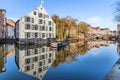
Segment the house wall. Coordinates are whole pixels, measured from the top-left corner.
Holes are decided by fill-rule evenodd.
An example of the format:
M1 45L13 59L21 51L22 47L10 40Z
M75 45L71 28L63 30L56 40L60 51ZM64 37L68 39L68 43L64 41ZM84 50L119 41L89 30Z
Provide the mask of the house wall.
M16 49L16 62L20 70L20 71L24 73L35 77L41 79L39 80L43 80L42 79L46 73L49 67L51 66L55 59L55 52L50 50L50 47L45 46L39 47L33 46L36 48L28 48L28 47L23 49L19 48Z
M23 40L23 42L27 39L31 40L36 39L45 39L52 38L56 38L56 32L55 34L56 29L56 25L55 24L51 18L45 10L44 7L41 6L37 8L24 16L19 19L20 20L16 22L16 38L20 40ZM42 16L39 15L42 14ZM37 29L34 28L37 27ZM29 17L29 21L28 19Z
M8 26L8 38L15 38L14 31L14 27L10 26Z
M5 15L6 11L2 9L0 9L0 38L2 39L4 35L5 22Z

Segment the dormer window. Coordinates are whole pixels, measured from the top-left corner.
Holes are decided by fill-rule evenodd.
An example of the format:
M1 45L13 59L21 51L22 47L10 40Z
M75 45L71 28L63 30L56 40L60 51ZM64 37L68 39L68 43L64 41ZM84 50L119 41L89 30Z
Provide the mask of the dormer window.
M27 22L30 22L30 17L25 17L25 21Z
M43 14L41 13L39 13L38 17L39 15L39 18L42 18Z
M34 23L34 18L32 18L32 23Z
M43 20L41 19L39 19L39 24L42 24L43 22Z
M50 20L48 24L51 25L51 21Z
M43 9L42 7L41 10Z
M37 14L35 10L34 13L35 16Z
M25 28L26 30L30 29L30 24L25 24Z

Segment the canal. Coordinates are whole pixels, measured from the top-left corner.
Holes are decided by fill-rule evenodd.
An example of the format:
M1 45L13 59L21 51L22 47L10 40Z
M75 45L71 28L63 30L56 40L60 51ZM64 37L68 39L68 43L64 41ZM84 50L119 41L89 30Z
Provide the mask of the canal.
M67 46L63 48L51 48L50 46L46 45L22 45L8 44L4 44L0 45L0 80L103 80L106 75L110 70L119 58L120 48L119 44L115 42L109 41L98 41L84 42L80 41L82 42L69 43L68 46Z

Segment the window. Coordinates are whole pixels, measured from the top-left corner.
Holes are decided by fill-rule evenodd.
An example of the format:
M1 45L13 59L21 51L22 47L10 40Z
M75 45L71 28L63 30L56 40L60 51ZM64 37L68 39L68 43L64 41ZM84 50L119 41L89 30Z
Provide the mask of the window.
M49 38L51 38L51 33L49 33Z
M39 37L41 38L41 33L39 33Z
M45 65L44 67L43 65L43 71L47 70L46 69Z
M51 25L51 21L50 20L48 25Z
M42 53L45 52L45 48L43 46L42 51Z
M37 32L36 34L35 32L35 38L39 37L38 36Z
M43 9L42 7L41 10Z
M35 25L32 25L32 30L35 30Z
M25 60L25 64L29 64L30 62L30 58L26 59Z
M53 56L51 55L53 54L49 53L49 57Z
M38 49L35 49L34 52L34 54L38 54Z
M34 64L32 64L31 67L31 69L34 69Z
M45 38L45 33L42 33L42 38Z
M30 22L30 17L26 17L26 22Z
M35 72L34 70L33 75L36 75L36 71Z
M38 73L42 72L42 68L38 68Z
M53 28L49 27L49 31L52 31L52 29Z
M30 50L27 50L25 54L25 56L30 56Z
M39 61L38 60L38 56L34 57L35 62Z
M46 14L46 18L49 18L48 14L47 16Z
M51 59L48 59L48 63L51 63L52 62Z
M29 71L30 70L30 66L26 66L25 69L25 71Z
M34 18L32 18L32 23L34 23Z
M42 26L42 30L44 31L45 30L45 26Z
M39 19L39 24L42 24L43 22L43 20L41 19Z
M30 32L26 32L25 35L26 38L30 38Z
M41 26L39 26L39 30L41 30Z
M46 56L42 55L42 59L45 59L45 57Z
M35 30L38 30L38 25L35 25Z
M34 13L35 16L37 14L35 10Z
M30 24L25 24L25 29L30 29Z
M30 33L32 34L32 38L34 38L34 33Z
M38 17L39 15L39 18L42 18L43 14L42 16L42 13L39 13Z
M46 25L46 31L48 31L48 27Z
M39 60L42 60L42 55L40 55L39 58Z
M42 62L39 62L39 67L43 66L42 65Z

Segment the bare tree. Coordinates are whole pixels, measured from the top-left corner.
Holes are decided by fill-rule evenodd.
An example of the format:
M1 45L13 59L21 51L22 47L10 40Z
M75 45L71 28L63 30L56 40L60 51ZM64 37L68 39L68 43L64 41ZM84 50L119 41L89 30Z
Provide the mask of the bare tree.
M115 10L116 8L115 13L115 20L118 22L120 22L120 0L118 0L115 5L116 5Z

